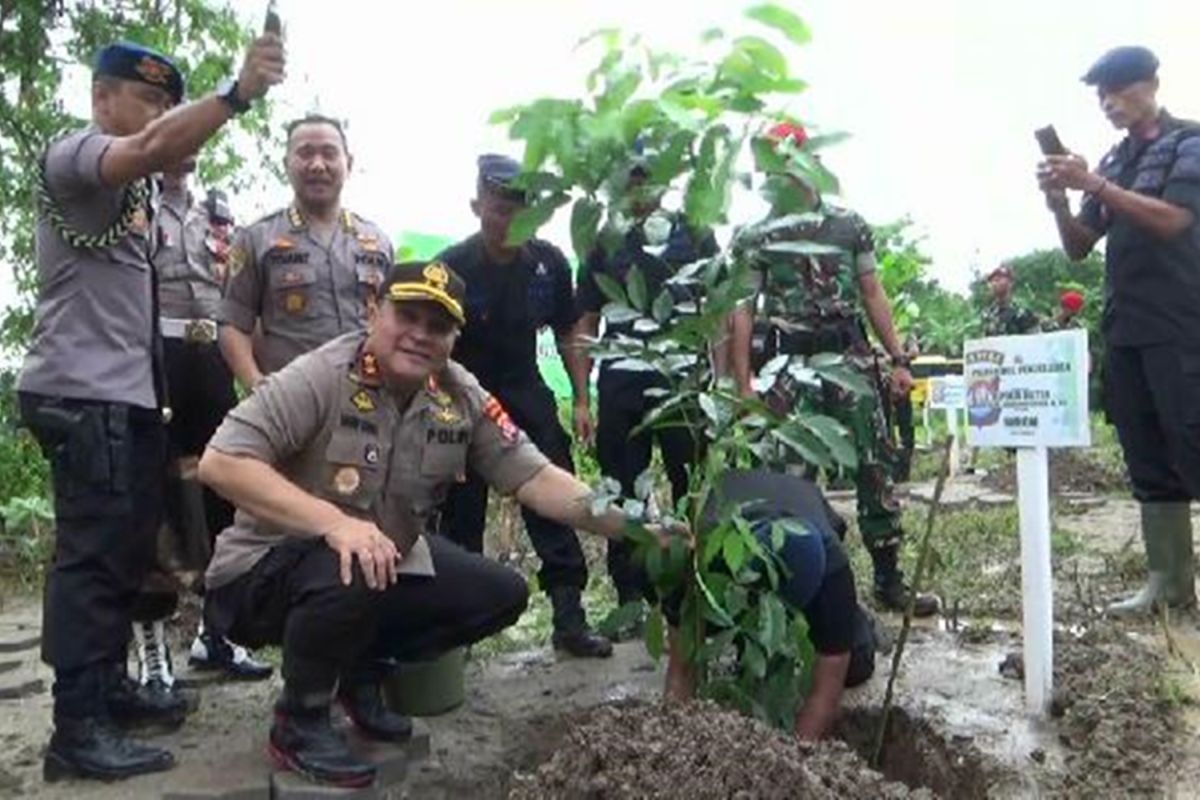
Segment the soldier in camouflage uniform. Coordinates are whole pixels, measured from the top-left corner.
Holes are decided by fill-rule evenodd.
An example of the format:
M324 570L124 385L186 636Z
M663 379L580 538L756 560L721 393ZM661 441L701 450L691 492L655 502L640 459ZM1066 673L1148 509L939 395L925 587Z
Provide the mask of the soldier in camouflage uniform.
M893 610L905 609L910 595L896 560L903 532L890 472L893 450L881 402L884 380L865 332L862 308L891 359L891 386L895 392L908 392L912 384L908 361L893 326L890 307L877 277L872 230L857 214L826 205L815 191L786 174L771 174L767 180L773 211L770 219L741 233L734 245L734 258L745 258L753 249L755 280L762 306L760 331L765 339L765 359L781 354L804 360L819 353L839 353L875 390L862 396L825 381L815 385L797 384L785 368L766 398L778 413L790 413L792 409L824 414L840 420L852 434L858 462L855 475L860 533L871 554L875 570L875 596L882 605ZM735 312L731 325L730 364L742 395L752 395L751 370L754 309L745 303ZM790 140L794 148L802 148L808 136L801 127L786 123L771 128L766 137L777 143ZM762 246L773 243L807 243L809 252L769 253ZM937 602L934 597L920 596L914 608L920 617L936 614ZM782 216L800 213L790 224Z
M1013 302L1012 296L1014 280L1014 275L1010 265L1002 264L991 272L987 277L987 283L992 296L992 302L983 311L983 327L985 336L995 336L1018 335L1037 332L1040 324L1036 314Z

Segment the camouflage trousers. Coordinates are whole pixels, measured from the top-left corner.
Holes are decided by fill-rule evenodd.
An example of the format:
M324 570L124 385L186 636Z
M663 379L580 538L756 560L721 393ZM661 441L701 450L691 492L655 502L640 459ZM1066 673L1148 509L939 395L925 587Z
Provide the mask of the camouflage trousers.
M768 403L779 412L817 413L834 418L850 431L858 462L852 476L855 483L858 525L864 544L868 550L880 550L899 545L903 535L900 519L900 506L895 497L893 474L898 456L885 415L881 395L886 388L873 357L847 352L845 364L871 384L873 391L863 396L826 380L816 379L810 382L791 381L787 367L780 371L775 385L768 394ZM803 356L790 356L792 364L805 361ZM794 465L796 457L793 453L790 458ZM785 408L777 407L781 400Z

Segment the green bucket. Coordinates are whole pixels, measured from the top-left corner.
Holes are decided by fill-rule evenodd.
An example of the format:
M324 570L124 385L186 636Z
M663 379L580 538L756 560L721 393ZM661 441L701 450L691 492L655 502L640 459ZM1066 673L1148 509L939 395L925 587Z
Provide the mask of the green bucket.
M408 716L425 717L447 713L461 705L465 699L465 679L466 650L460 647L449 651L434 660L415 662L401 662L384 683L384 692L389 707L397 713Z

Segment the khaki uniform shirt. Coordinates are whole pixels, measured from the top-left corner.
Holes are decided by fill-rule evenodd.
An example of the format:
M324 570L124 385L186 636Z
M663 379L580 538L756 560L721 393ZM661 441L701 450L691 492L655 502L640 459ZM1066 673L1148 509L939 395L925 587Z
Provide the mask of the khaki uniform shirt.
M365 329L368 309L394 260L391 242L378 227L345 211L328 246L316 240L299 211L294 207L269 215L239 232L229 256L228 278L217 320L251 335L260 322L262 337L255 354L260 368L266 375L283 367L292 360L344 333Z
M215 319L221 300L221 257L219 244L211 235L208 215L203 207L194 202L191 193L162 191L156 218L158 230L158 248L154 260L159 276L160 315L165 318L188 319Z
M36 229L38 296L31 344L17 385L20 391L60 397L122 403L148 408L157 407L153 374L154 337L150 254L154 251L149 207L138 209L127 234L112 246L101 248L76 248L67 243L42 211ZM48 188L70 227L83 234L98 236L106 232L120 216L126 187L108 187L101 182L100 161L114 139L91 126L52 142L44 158Z
M378 380L378 370L371 357L361 354L366 332L347 334L302 357L268 379L229 414L208 445L217 451L263 460L306 491L333 503L352 516L371 520L396 543L403 556L401 573L433 575L433 563L421 533L432 528L437 511L452 484L462 479L469 467L502 493L512 493L549 463L470 373L453 361L401 410ZM319 532L288 530L257 521L239 509L233 526L219 535L205 581L213 590L248 572L269 549L291 536L312 537Z

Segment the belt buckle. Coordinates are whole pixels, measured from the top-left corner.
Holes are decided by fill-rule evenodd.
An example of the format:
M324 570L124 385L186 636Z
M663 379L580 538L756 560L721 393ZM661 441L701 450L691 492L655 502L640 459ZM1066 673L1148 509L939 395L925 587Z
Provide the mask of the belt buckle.
M191 320L185 325L184 334L184 340L190 343L207 344L215 342L217 338L216 324L210 320Z

